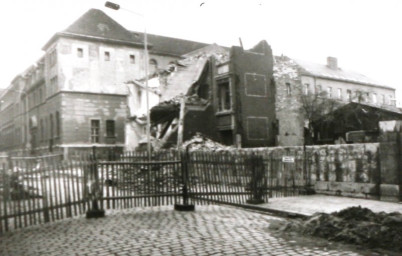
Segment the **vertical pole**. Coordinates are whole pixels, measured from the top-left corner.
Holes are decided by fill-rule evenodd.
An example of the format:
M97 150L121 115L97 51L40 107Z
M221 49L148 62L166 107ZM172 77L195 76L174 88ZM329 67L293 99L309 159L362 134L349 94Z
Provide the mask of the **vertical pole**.
M90 168L90 174L89 176L91 181L90 182L91 185L90 190L91 195L92 199L92 209L89 209L86 214L86 218L96 218L103 217L105 216L105 212L103 209L99 209L98 200L99 198L101 201L101 194L102 192L100 187L97 166L96 151L96 147L94 146L93 145L92 152Z
M182 192L183 200L183 204L176 204L174 205L174 209L178 211L192 211L196 210L194 204L189 204L188 198L189 200L188 186L189 182L188 175L189 174L188 170L189 152L188 147L186 147L185 151L181 153L182 159L181 163L182 167L181 169L182 171L182 175L183 185Z
M184 123L184 119L185 101L185 96L183 95L180 102L180 112L179 116L178 131L177 144L177 148L179 149L183 142L183 137Z
M148 77L148 66L149 62L148 58L148 43L146 27L145 21L145 17L143 17L144 19L144 53L145 77L145 81L146 99L146 103L147 119L146 126L147 146L148 159L150 162L151 158L151 147L150 128L150 119L149 102L149 98Z

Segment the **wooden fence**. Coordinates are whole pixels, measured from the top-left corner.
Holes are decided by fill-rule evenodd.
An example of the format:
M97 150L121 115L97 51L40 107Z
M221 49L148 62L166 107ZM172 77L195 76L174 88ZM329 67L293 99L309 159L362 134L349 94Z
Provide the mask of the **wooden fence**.
M81 155L65 159L60 155L40 157L10 157L0 160L0 232L84 214L96 205L101 209L116 209L146 206L172 205L187 200L191 203L198 204L223 203L228 204L239 204L267 202L269 197L278 196L290 196L299 194L306 184L306 171L303 167L303 159L296 156L294 163L283 163L281 155L269 154L257 151L186 152L174 150L153 152L151 156L141 152L129 152L122 154L104 154L100 158L95 149L91 154Z

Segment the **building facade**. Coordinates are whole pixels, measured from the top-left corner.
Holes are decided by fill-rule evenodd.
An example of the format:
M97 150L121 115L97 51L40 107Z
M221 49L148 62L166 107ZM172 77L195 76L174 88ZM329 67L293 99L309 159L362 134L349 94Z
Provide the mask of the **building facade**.
M382 108L398 111L395 105L395 89L381 84L353 71L347 71L340 68L337 63L337 59L333 57L328 57L326 65L311 63L304 61L291 59L285 56L275 56L274 74L276 85L276 108L279 130L278 139L278 145L285 146L304 145L305 141L305 129L308 125L306 113L303 109L307 107L311 108L319 106L310 102L311 106L306 106L306 96L313 95L317 95L317 101L325 102L321 97L328 99L328 104L335 102L340 106L350 102L360 102Z
M145 76L143 34L127 30L100 10L91 9L66 29L55 34L43 47L44 56L31 67L15 77L9 87L0 91L0 151L31 152L82 150L95 145L99 147L123 147L125 140L124 128L128 115L126 82ZM148 35L149 64L151 72L155 72L178 59L183 54L205 46L207 44L154 35Z

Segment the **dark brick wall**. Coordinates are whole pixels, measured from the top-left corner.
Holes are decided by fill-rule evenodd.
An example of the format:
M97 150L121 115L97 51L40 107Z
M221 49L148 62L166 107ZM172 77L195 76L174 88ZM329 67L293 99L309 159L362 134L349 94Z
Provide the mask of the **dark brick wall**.
M232 88L234 92L234 109L236 117L236 133L242 134L242 147L254 147L273 146L275 142L276 131L274 126L275 120L275 90L272 78L273 74L273 58L270 46L264 40L252 51L246 51L239 47L232 47L231 54L231 62L234 75L234 87Z

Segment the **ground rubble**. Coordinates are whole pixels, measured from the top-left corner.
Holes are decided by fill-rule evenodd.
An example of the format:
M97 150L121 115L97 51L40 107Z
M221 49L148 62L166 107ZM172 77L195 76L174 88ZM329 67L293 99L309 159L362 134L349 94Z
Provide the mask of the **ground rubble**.
M292 232L310 235L325 238L331 241L340 241L363 246L369 248L381 248L398 252L402 252L402 215L400 212L386 213L385 212L375 213L368 209L359 207L350 207L340 211L329 214L323 213L317 213L303 220L290 220L270 228L281 232Z

